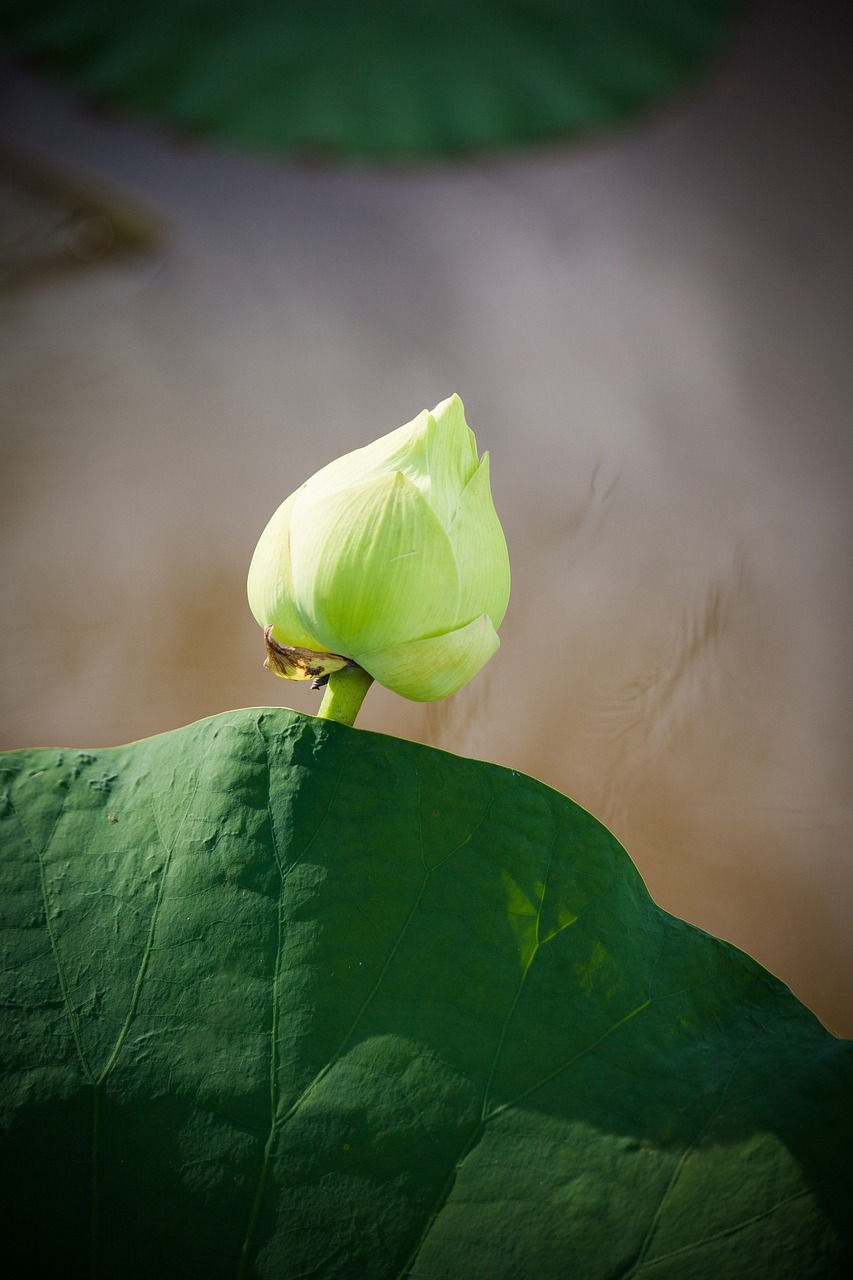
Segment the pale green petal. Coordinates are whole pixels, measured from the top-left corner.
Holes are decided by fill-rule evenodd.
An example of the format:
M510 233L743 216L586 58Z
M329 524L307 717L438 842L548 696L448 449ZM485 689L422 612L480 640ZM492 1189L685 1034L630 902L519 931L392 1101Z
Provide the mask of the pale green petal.
M427 434L429 489L425 494L446 530L453 518L463 491L478 467L476 440L465 419L463 403L455 394L435 407L429 416L430 422Z
M294 587L300 613L328 650L346 655L439 633L455 625L459 588L456 562L447 536L417 487L398 472L317 499L307 487L294 508L290 531Z
M422 411L415 419L367 445L341 456L314 474L306 484L313 496L329 495L351 486L400 470L423 490L428 488L428 460L427 435L430 424L428 411Z
M300 489L285 500L270 519L256 547L249 570L247 589L250 608L260 627L273 626L273 636L282 645L299 647L315 651L323 651L327 648L305 624L296 608L290 554L290 525L293 508L304 490Z
M479 463L475 434L467 424L463 403L458 394L454 393L434 407L430 415L443 431L452 432L459 440L458 448L464 450L466 475L470 478Z
M457 394L440 403L432 413L423 410L415 419L366 446L338 458L311 477L306 486L313 496L327 495L380 476L398 471L406 476L430 503L445 528L452 519L461 494L478 465L476 441L465 420L463 404Z
M499 626L506 611L510 589L510 568L505 538L494 505L490 489L489 456L487 452L475 473L462 494L455 517L448 530L448 535L455 554L460 576L460 601L457 622L462 624L484 612L489 616L495 628Z
M500 642L488 616L484 614L463 627L445 634L355 655L358 663L382 685L412 700L424 702L441 699L459 690L474 676L497 650Z

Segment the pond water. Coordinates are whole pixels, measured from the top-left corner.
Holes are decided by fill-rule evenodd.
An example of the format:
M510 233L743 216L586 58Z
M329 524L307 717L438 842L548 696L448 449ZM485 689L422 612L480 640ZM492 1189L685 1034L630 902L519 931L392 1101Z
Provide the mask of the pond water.
M495 497L509 540L515 586L499 653L474 683L448 702L424 707L372 690L359 724L531 772L593 810L624 842L662 906L742 946L787 981L835 1032L853 1034L851 739L851 226L850 114L841 115L846 73L829 15L774 18L766 5L744 29L726 67L689 99L609 141L448 168L384 171L307 168L188 145L74 108L63 94L17 71L7 76L3 129L52 167L94 184L92 201L127 201L140 223L156 229L150 249L133 255L76 252L56 270L58 228L49 220L4 296L1 746L117 744L236 706L278 703L313 711L319 696L264 672L261 638L245 604L245 573L257 536L277 503L325 461L386 431L458 389L482 448L491 450Z

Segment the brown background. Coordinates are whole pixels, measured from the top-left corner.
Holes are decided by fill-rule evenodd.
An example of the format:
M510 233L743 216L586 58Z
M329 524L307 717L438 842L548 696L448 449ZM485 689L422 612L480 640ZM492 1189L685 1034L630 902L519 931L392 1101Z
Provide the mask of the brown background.
M743 946L781 976L836 1031L853 1035L850 602L852 134L843 24L830 7L763 5L746 22L722 67L686 99L614 138L522 156L401 172L308 167L193 145L76 108L66 94L17 69L6 74L0 132L28 154L93 185L97 199L124 201L154 238L146 253L97 255L75 229L24 217L3 304L1 745L109 745L155 733L228 708L277 702L312 711L319 697L263 671L261 637L245 605L245 574L256 539L276 504L324 462L385 432L458 389L482 447L492 450L495 497L510 543L515 586L498 656L463 693L428 708L373 690L359 724L519 768L570 794L613 827L663 906ZM23 196L8 177L19 222Z

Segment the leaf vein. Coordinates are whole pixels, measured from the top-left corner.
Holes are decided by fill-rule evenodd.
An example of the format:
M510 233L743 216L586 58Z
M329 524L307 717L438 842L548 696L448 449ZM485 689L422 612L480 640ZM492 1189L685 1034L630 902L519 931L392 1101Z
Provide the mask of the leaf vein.
M65 809L68 792L62 798L61 806L44 844L44 850L40 849L18 809L11 795L7 793L8 801L25 836L36 857L39 871L39 883L43 912L52 955L62 998L81 1068L88 1083L94 1085L95 1077L82 1042L82 1035L77 1016L70 997L70 991L50 915L44 857L48 851Z
M648 1252L652 1245L669 1202L681 1177L687 1162L708 1129L721 1112L730 1088L743 1062L761 1036L766 1032L770 1024L768 1023L759 1028L733 1064L716 1106L698 1130L690 1144L685 1148L674 1168L642 1244L638 1255L630 1270L625 1273L625 1280L635 1275L646 1266Z

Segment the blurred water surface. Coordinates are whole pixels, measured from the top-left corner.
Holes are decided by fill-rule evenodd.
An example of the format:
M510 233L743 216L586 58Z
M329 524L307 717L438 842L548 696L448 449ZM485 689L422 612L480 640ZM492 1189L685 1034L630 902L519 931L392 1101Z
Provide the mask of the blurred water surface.
M569 794L608 823L632 854L660 904L747 949L786 981L836 1031L853 1035L851 748L851 290L853 190L848 76L832 14L782 13L760 6L726 67L691 100L618 138L576 149L424 170L306 168L184 144L130 124L87 114L39 81L9 68L0 118L3 135L48 161L106 184L168 224L163 241L146 253L11 279L3 303L2 447L2 745L115 745L233 707L277 702L314 711L319 696L264 672L261 638L245 604L244 577L257 536L278 502L327 460L386 431L458 389L482 447L492 450L495 499L509 539L515 585L498 655L465 692L426 708L373 690L358 723L522 769Z

